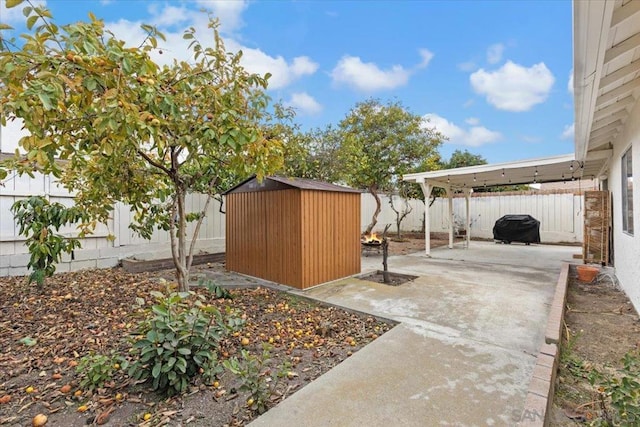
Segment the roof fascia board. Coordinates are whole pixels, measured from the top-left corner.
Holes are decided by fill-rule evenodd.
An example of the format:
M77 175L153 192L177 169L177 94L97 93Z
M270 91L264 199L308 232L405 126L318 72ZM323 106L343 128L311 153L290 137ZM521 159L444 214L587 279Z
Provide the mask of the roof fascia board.
M574 140L576 158L580 160L585 159L588 150L591 127L603 65L610 25L615 2L573 1L574 63L574 85L576 130Z

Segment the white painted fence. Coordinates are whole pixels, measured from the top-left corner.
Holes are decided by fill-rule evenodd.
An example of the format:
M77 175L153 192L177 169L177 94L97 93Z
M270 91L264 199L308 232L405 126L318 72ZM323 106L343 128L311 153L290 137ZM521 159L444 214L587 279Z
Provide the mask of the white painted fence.
M569 192L561 193L537 192L524 192L522 193L478 193L472 196L470 203L471 229L471 236L491 239L493 235L492 230L496 220L507 214L529 214L541 222L540 232L542 243L581 243L583 238L583 197ZM438 198L430 208L431 232L448 232L449 222L447 199ZM421 230L424 213L424 204L418 200L411 200L412 211L402 223L402 230ZM395 215L389 204L388 196L381 196L382 208L375 230L382 230L387 222L392 224L391 231L396 229ZM364 230L370 221L375 208L375 200L370 194L362 194L362 226ZM465 214L465 197L457 197L453 199L454 216L464 222ZM405 208L401 198L394 197L396 209Z
M128 228L132 215L129 208L123 204L117 204L112 217L107 224L100 224L93 235L82 240L82 248L73 252L75 257L65 256L56 269L61 272L86 268L105 268L117 265L122 258L133 257L144 259L170 257L170 238L166 231L156 231L150 240L142 239ZM66 191L58 187L50 177L39 175L33 179L26 177L12 177L4 181L4 187L0 187L0 276L26 274L29 255L22 236L10 210L13 203L17 200L35 195L49 196L50 202L59 202L69 207L73 202L72 196ZM196 251L219 252L224 251L224 215L219 213L219 204L213 200L209 206L207 216L200 228ZM201 195L189 195L186 201L189 212L197 212L203 208L206 198ZM66 227L59 233L70 236L75 234L75 227ZM192 235L194 226L193 222L188 229L188 236ZM116 237L113 242L106 239L110 233Z
M582 197L571 193L557 194L498 194L489 196L477 195L471 198L472 237L491 238L493 225L498 218L506 214L530 214L541 221L541 238L543 242L582 242ZM140 238L128 228L132 215L126 205L118 204L111 219L107 223L98 227L94 235L82 241L82 248L74 252L73 260L67 255L56 270L65 271L87 268L116 266L122 258L131 257L146 259L170 256L169 235L164 231L156 231L149 242ZM29 258L23 237L19 235L10 207L16 200L34 195L48 195L51 201L68 205L72 204L72 196L59 187L48 177L40 175L32 179L25 177L12 177L4 181L4 186L0 186L0 276L27 274L26 266ZM212 202L199 234L197 251L224 252L224 215L220 213L218 202ZM448 228L447 203L446 199L438 199L431 208L431 228L433 232L446 232ZM409 200L413 210L402 223L403 230L421 230L424 211L424 204L418 200ZM388 196L381 195L382 209L376 229L381 230L387 222L392 224L391 230L395 230L395 215L388 204ZM364 193L362 197L362 231L366 228L375 209L375 201L371 195ZM204 203L204 196L192 195L186 201L191 212L199 211ZM454 198L454 211L459 218L464 218L464 198ZM73 235L74 229L70 227L60 230L62 234ZM116 240L111 242L106 239L107 234L115 234ZM396 208L404 207L403 202L396 197ZM193 223L188 231L191 236Z

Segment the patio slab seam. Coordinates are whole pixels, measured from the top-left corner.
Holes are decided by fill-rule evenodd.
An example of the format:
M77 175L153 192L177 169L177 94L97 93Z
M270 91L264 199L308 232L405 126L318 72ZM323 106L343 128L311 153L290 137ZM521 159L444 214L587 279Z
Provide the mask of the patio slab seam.
M528 390L524 408L519 421L517 425L521 427L545 427L549 425L550 421L556 375L559 360L562 324L564 316L568 283L569 263L563 263L561 268L547 321L545 336L545 341L540 348L534 368Z

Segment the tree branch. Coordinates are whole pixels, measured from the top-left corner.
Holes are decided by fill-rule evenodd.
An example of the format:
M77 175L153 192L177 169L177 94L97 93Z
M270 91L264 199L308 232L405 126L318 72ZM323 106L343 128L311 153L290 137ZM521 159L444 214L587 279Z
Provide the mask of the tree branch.
M172 172L172 171L161 164L157 162L152 159L145 153L140 149L136 149L136 152L142 157L150 164L155 167L163 171L169 176L171 176Z

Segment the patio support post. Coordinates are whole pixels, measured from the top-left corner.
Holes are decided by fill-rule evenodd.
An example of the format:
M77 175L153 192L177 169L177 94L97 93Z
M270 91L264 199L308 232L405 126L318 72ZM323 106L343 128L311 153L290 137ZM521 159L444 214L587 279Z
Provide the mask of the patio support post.
M453 189L449 187L445 189L447 194L448 200L448 204L449 226L449 243L448 248L453 250L454 228L454 223L453 200Z
M469 189L465 188L464 190L465 198L466 223L465 225L466 231L466 247L468 248L470 243L471 235L471 228L470 205L470 199L473 189Z
M424 195L425 203L425 211L424 215L425 225L425 255L430 257L430 226L429 203L429 199L432 189L431 185L423 180L424 181L419 182Z

